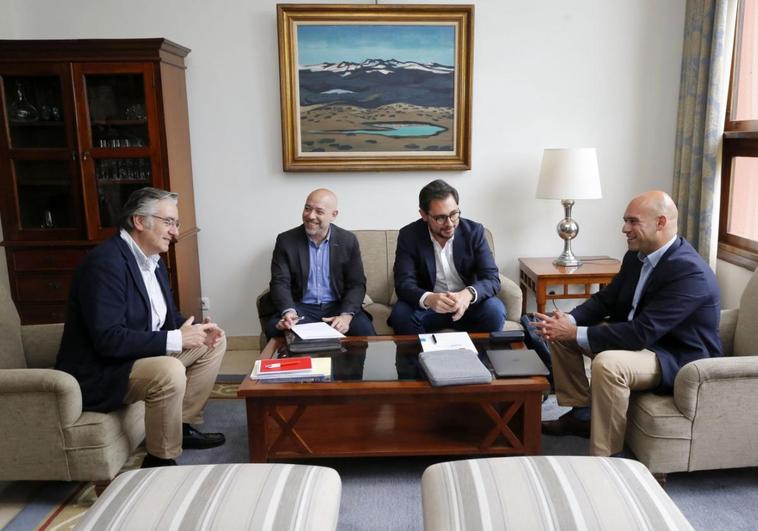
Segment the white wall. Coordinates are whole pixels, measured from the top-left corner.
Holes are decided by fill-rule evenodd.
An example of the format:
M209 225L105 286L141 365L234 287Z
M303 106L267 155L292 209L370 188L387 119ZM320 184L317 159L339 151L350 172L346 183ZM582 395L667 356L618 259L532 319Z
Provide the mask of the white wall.
M325 185L340 196L340 225L349 228L398 228L416 218L418 189L434 178L445 178L460 190L463 215L485 223L494 233L499 267L511 278L516 280L518 256L555 256L563 246L553 228L562 214L559 202L534 199L542 148L596 146L598 152L604 199L578 202L573 212L582 230L573 248L577 254L622 256L625 246L620 233L622 212L630 196L653 187L670 192L685 1L555 0L483 0L476 2L474 63L473 170L466 172L442 172L319 174L284 173L281 169L281 153L275 0L160 1L12 0L3 3L14 12L10 28L0 23L1 38L94 38L165 37L192 49L187 61L190 120L203 291L211 300L213 317L233 336L259 333L253 299L268 284L270 254L276 233L298 224L303 200L311 189Z

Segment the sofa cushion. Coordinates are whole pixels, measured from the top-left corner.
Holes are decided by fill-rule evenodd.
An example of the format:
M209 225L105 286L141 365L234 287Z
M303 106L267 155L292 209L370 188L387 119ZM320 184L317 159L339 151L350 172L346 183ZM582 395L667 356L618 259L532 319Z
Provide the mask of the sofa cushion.
M26 367L21 335L20 319L6 286L0 281L0 369L14 369Z
M327 467L283 464L221 464L165 467L125 472L115 479L87 512L76 529L81 530L133 529L241 529L336 530L341 494L341 481L336 471Z
M633 393L631 397L627 415L627 422L649 436L660 438L690 440L692 436L692 422L682 414L676 406L673 397L669 395L659 395L651 393Z
M123 407L110 413L104 413L84 411L74 424L64 429L64 439L67 450L72 450L86 448L100 448L109 446L131 428L141 426L144 433L144 402L140 401Z
M424 528L429 531L488 529L692 529L685 517L642 464L628 459L576 456L533 456L462 460L433 465L424 472L422 479L422 493Z

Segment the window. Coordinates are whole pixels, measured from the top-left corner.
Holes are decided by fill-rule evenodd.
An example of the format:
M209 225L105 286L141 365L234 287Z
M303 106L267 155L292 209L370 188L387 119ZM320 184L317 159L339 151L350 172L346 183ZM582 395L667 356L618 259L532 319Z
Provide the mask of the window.
M721 201L721 210L719 228L719 258L752 269L758 267L758 0L741 0L738 10L733 61L723 147Z

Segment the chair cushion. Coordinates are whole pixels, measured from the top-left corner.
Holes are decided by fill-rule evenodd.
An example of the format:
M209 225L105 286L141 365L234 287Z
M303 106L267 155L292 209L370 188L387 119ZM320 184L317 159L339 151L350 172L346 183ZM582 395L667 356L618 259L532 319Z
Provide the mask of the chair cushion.
M11 369L26 368L26 362L24 354L21 333L20 319L14 304L6 287L0 281L0 369Z
M755 344L755 339L758 334L758 268L749 280L741 298L735 333L733 350L735 355L740 356L758 355L758 349Z
M133 529L141 531L147 529L233 529L336 530L341 494L341 481L335 469L317 466L278 464L220 464L164 467L125 472L116 478L87 512L77 530Z
M129 431L132 426L144 426L144 402L140 401L109 413L104 413L84 411L74 424L64 429L64 438L67 451L86 448L99 448L109 446L117 439L123 436L125 431Z
M651 393L633 393L631 397L627 415L627 422L647 435L658 438L691 440L692 436L692 422L678 410L671 395L658 395Z
M626 459L577 456L534 456L463 460L432 465L423 473L422 484L424 528L429 531L492 529L545 529L633 530L692 529L683 515L644 466L638 462Z

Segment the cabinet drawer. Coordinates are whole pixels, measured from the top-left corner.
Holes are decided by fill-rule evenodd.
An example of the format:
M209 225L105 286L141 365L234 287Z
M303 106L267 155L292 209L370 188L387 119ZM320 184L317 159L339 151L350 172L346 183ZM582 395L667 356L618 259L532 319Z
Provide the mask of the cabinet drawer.
M13 261L14 267L16 271L34 270L73 270L81 263L88 250L87 248L65 249L59 249L51 248L43 250L39 249L29 250L13 250L11 254Z
M64 302L68 299L69 291L73 276L72 272L59 272L61 273L19 274L16 275L16 288L17 300L20 302L39 302L43 301L48 302Z
M17 308L23 325L39 324L60 323L65 322L65 304L42 304L18 303Z

